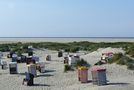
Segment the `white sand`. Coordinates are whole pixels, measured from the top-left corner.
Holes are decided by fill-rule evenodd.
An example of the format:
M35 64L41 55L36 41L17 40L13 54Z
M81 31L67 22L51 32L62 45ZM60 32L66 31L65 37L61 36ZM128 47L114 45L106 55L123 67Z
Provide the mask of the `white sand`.
M82 84L78 81L77 75L77 71L72 71L65 73L62 71L64 70L63 66L64 66L63 62L63 58L58 58L57 56L57 52L55 51L48 51L50 50L44 51L38 50L37 49L36 54L40 56L41 61L45 61L46 65L46 68L47 72L42 74L38 72L38 77L34 79L34 82L35 86L23 86L22 83L23 78L25 77L24 72L28 71L27 70L26 64L18 64L18 70L20 74L15 75L11 75L10 76L8 68L7 70L1 70L0 68L0 90L133 90L134 86L134 71L126 70L128 69L124 66L119 66L115 64L108 65L104 65L101 67L105 67L107 70L107 80L109 81L109 85L101 86L92 85L92 83ZM95 64L96 62L100 60L101 54L103 52L107 52L111 51L115 53L119 52L123 52L123 50L119 49L107 48L105 49L100 49L97 51L90 53L86 55L81 55L81 57L88 61L91 65ZM52 56L52 61L46 61L45 58L47 54L51 54ZM91 69L89 69L89 80L91 80ZM5 59L9 62L11 60L9 59Z

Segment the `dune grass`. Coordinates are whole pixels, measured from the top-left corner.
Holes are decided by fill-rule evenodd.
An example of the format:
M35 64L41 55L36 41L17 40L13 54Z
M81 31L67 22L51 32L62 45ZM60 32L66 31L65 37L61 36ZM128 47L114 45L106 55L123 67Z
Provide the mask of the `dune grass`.
M27 48L30 44L31 45L35 48L41 49L42 48L53 50L59 50L61 49L65 51L66 52L74 52L74 53L80 50L85 51L91 51L89 52L95 51L100 48L105 48L109 47L116 48L121 48L125 50L126 52L126 54L131 55L129 56L134 57L134 42L123 42L107 43L103 42L97 43L85 41L80 41L82 42L75 42L63 43L51 42L47 42L31 43L21 43L21 42L9 44L0 44L0 51L5 52L5 51L9 51L13 50L12 51L20 53L20 52L17 51L21 51L21 53L26 52L27 52Z
M106 62L110 64L115 63L119 65L126 65L128 69L133 70L134 70L134 60L133 60L129 57L125 55L124 55L121 53L116 53L118 54L113 54L115 55L111 58L107 60L109 62ZM102 65L105 64L100 61L95 64L96 65Z

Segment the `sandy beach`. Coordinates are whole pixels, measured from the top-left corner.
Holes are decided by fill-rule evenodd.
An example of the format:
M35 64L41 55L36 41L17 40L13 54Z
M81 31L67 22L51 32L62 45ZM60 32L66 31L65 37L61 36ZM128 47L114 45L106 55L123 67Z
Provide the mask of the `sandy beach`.
M115 38L114 37L112 38L113 37L109 38L111 37L107 38L98 38L100 37L96 38L98 37L94 38L96 37L92 38L90 37L84 38L80 37L74 38L76 37L72 38L74 37L58 37L60 38L54 37L48 37L44 38L46 37L42 38L44 37L34 38L35 37L29 38L31 37L27 38L22 37L18 38L16 37L13 37L9 38L0 38L0 44L5 43L13 43L22 42L23 43L32 42L36 43L41 42L60 42L64 43L77 41L76 42L84 41L95 42L134 42L134 38L117 38L119 37Z
M62 58L58 58L57 55L58 52L56 51L44 50L35 50L34 53L40 57L40 61L44 61L45 62L45 66L46 72L44 73L39 73L38 71L38 75L34 80L34 86L26 86L22 85L22 81L25 76L25 74L23 74L27 71L27 67L25 63L22 63L18 64L18 70L19 74L11 75L9 73L9 69L5 70L0 69L0 86L1 90L132 90L134 87L134 71L130 70L128 70L125 66L121 66L114 64L108 65L110 64L100 66L103 67L105 67L107 69L106 76L107 74L108 85L100 86L93 85L92 83L87 83L83 84L78 81L77 70L75 71L70 71L66 73L64 73L64 71L63 56ZM100 60L101 54L101 53L105 52L109 52L111 51L115 53L121 52L124 53L124 52L122 49L118 48L106 48L104 49L102 48L98 50L87 54L85 55L82 53L77 53L82 56L79 57L83 58L89 63L93 66L96 62ZM45 59L47 54L50 54L52 57L52 61L46 61ZM91 80L91 71L92 67L87 71L89 72L88 77L89 75L89 80ZM6 60L8 63L12 60L6 58L4 56L2 60ZM5 55L7 54L5 53L4 53Z

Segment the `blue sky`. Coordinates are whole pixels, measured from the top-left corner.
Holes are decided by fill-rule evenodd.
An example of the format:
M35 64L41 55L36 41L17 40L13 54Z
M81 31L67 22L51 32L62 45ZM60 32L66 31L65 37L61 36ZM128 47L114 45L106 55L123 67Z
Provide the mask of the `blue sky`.
M134 37L134 0L0 0L0 37Z

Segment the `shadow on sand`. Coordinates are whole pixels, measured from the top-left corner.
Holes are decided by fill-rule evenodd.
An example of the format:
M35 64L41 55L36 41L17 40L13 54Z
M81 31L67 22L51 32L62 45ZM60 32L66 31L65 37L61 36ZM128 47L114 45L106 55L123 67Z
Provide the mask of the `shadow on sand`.
M32 86L45 86L50 87L50 85L44 84L35 84Z
M92 83L92 80L88 80L88 83Z
M88 83L92 83L92 80L89 80L86 82L82 84Z
M131 83L109 83L106 85L129 85Z
M18 73L18 75L26 75L26 73Z
M45 70L45 73L54 72L57 70Z
M51 74L47 74L43 73L44 74L37 75L37 77L46 77L55 76ZM25 76L27 74L23 73L19 73L16 75L20 75Z
M124 83L121 82L117 83L108 83L105 85L129 85L131 83ZM88 80L87 84L88 83L92 83L93 81L92 80ZM102 84L102 86L103 86L103 85Z
M55 75L49 74L43 74L41 75L36 76L39 77L50 77Z

